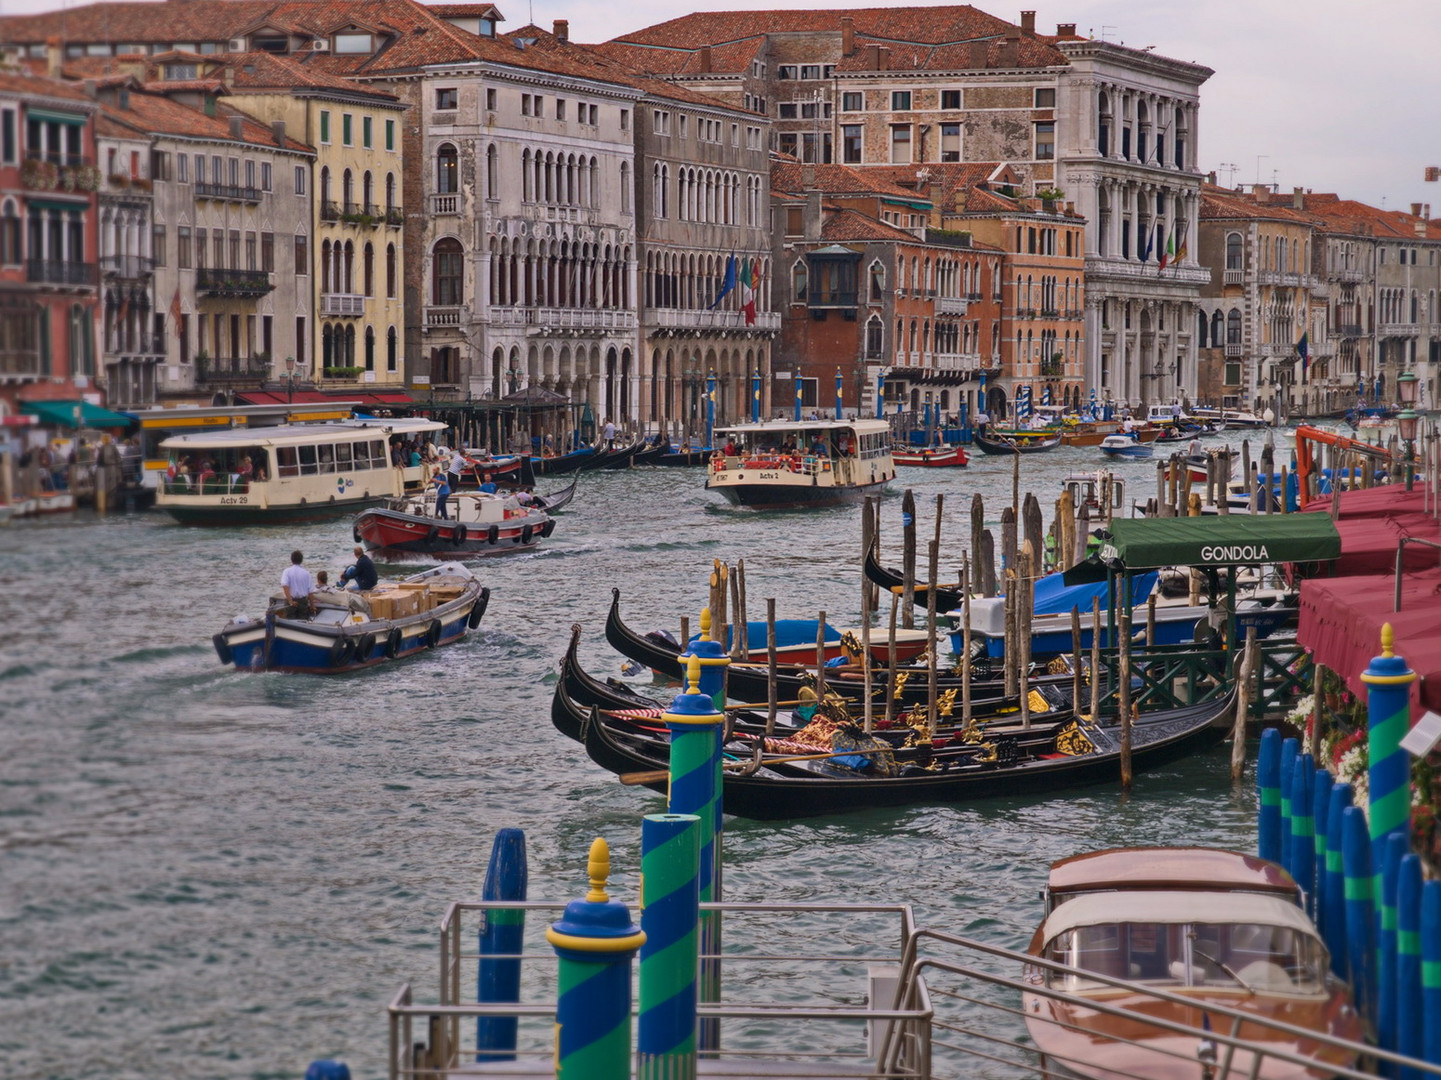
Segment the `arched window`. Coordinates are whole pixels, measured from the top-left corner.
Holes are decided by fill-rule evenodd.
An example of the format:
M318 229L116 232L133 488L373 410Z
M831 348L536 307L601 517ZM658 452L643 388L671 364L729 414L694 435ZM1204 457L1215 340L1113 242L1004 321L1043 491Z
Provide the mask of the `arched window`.
M885 271L878 259L872 263L869 270L869 300L873 303L880 303L883 299L885 284Z
M356 213L356 208L354 194L354 179L352 171L348 168L343 172L342 183L342 197L345 213Z
M1228 233L1226 239L1225 270L1243 270L1243 254L1241 233Z
M1205 311L1198 311L1198 326L1197 347L1203 349L1208 347L1207 341L1208 331L1208 319Z
M396 327L390 326L387 333L387 360L386 371L395 372L398 368L398 341Z
M343 271L336 283L337 287L336 292L354 293L353 285L354 277L353 273L354 247L352 241L346 241L343 251ZM343 282L343 289L338 287ZM341 250L337 244L337 251Z
M1212 347L1218 347L1224 344L1224 315L1219 309L1212 314L1210 339Z
M499 195L498 168L498 151L494 143L487 146L486 157L486 198L497 199Z
M327 240L322 241L321 256L321 293L326 294L332 292L331 285L331 271L332 249L331 241Z
M367 296L374 296L374 251L372 243L366 242L363 251L363 293Z
M322 167L320 178L320 198L322 202L322 207L332 202L331 177L329 167Z
M807 296L808 277L806 263L802 260L798 260L793 264L791 273L792 301L796 303L805 303Z
M463 285L463 250L459 242L452 238L444 238L437 242L433 250L433 296L432 303L438 306L458 306L462 303Z
M882 320L877 316L873 316L867 321L866 330L866 359L881 359L883 355L883 327Z
M396 250L394 244L390 242L387 246L386 259L386 297L392 299L396 297Z
M375 351L375 333L373 327L367 326L365 330L364 347L364 368L368 371L374 371Z
M1241 344L1241 314L1239 309L1232 309L1226 316L1226 344Z
M620 208L623 213L629 213L631 209L631 172L629 162L622 161L620 167Z
M399 209L396 203L396 185L394 173L387 173L386 182L386 210L389 212Z
M376 214L373 179L371 171L367 170L363 173L362 184L362 194L363 212L372 216Z
M454 146L448 143L440 145L436 157L436 192L442 194L454 194L459 192L459 177L458 154Z

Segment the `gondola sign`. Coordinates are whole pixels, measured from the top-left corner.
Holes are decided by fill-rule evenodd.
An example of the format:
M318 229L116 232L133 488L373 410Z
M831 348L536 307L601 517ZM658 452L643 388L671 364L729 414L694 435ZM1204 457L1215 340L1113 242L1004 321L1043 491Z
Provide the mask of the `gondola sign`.
M1108 526L1110 534L1100 551L1100 559L1114 570L1151 569L1168 566L1215 567L1290 562L1314 562L1334 559L1341 554L1340 538L1334 523L1327 514L1300 513L1283 515L1226 515L1164 519L1115 519Z

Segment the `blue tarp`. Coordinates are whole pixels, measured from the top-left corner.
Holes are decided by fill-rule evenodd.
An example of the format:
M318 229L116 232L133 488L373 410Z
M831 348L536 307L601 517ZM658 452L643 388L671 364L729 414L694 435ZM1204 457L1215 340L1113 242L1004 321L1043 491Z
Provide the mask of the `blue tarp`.
M1058 614L1068 612L1075 607L1086 613L1091 610L1093 599L1099 599L1104 610L1107 606L1107 583L1103 581L1067 586L1064 582L1062 573L1053 573L1036 580L1034 592L1035 597L1034 612L1038 614ZM1159 575L1155 570L1136 574L1131 579L1131 605L1144 604Z
M801 619L776 620L776 643L778 648L782 648L815 643L818 621ZM748 647L752 650L763 650L767 648L767 623L763 621L748 621L747 634ZM826 642L840 642L840 632L827 622L826 631ZM731 633L734 627L728 626L724 646L728 651L732 646ZM691 638L691 645L700 640L697 634Z

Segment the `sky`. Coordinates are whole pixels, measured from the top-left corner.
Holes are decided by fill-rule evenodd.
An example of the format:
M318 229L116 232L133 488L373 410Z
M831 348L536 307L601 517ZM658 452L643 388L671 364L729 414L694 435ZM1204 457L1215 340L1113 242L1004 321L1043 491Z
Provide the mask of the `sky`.
M1286 193L1296 186L1406 211L1412 203L1431 203L1441 218L1441 183L1424 182L1425 167L1441 165L1441 127L1434 118L1441 103L1441 5L1432 0L1071 0L1063 4L1036 4L1038 30L1053 32L1058 22L1076 22L1078 34L1098 37L1212 67L1216 73L1202 86L1198 159L1203 171L1215 170L1221 184L1275 183ZM835 7L815 0L678 4L675 0L626 0L622 5L586 0L495 0L506 18L502 30L568 18L572 41L602 41L692 10ZM0 15L61 7L50 0L0 0ZM1017 22L1025 0L1011 8L989 1L975 5L991 14Z

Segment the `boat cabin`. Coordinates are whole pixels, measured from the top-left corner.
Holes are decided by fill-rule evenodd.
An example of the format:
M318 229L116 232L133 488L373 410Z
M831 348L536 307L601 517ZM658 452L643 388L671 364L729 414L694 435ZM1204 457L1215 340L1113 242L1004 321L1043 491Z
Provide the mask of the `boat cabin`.
M890 447L891 431L886 420L858 419L798 421L777 420L719 428L714 435L716 445L708 467L707 486L742 505L769 505L832 504L860 498L867 489L890 482L896 474Z

